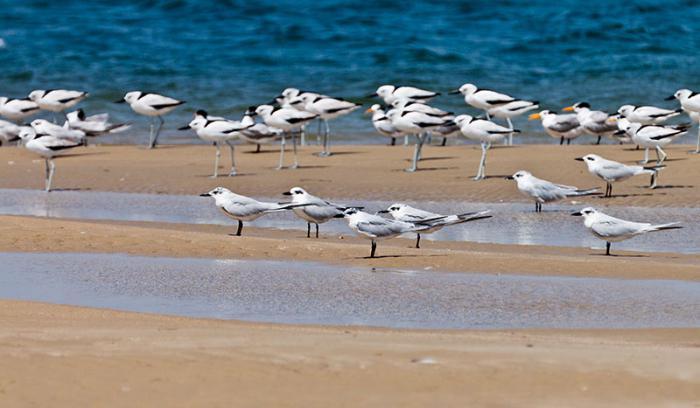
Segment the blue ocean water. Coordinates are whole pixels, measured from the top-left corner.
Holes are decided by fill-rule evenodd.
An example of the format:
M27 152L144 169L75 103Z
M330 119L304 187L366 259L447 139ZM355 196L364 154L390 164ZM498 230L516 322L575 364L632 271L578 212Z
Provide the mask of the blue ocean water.
M23 97L32 89L71 88L89 91L92 96L81 105L88 113L108 111L117 119L135 122L134 128L118 138L124 140L142 140L148 121L132 113L127 106L111 104L128 90L144 89L187 100L187 105L168 116L164 136L172 141L192 141L193 133L174 130L188 121L194 109L204 108L214 114L239 117L246 106L265 102L290 85L346 98L362 97L385 83L413 85L444 92L467 82L503 91L518 97L540 100L544 108L557 109L583 99L599 109L614 110L623 103L677 106L662 99L680 87L700 89L698 66L700 55L700 1L584 2L574 0L402 2L381 0L358 2L342 0L214 1L176 0L116 2L0 0L0 95ZM369 119L357 112L332 124L334 131L347 141L385 143L384 139L374 135ZM531 141L549 141L538 124L520 118L516 123ZM434 104L456 112L469 111L459 96L440 96Z

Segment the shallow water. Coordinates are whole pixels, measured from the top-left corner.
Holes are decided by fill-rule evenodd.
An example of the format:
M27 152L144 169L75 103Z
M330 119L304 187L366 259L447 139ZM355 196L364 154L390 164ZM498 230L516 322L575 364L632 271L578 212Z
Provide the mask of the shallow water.
M5 298L188 316L284 323L379 326L405 328L599 328L700 327L700 283L656 280L628 280L449 273L357 268L303 262L249 261L218 259L192 259L154 258L113 254L54 253L50 254L0 253L0 297Z
M55 191L48 194L38 190L0 189L0 215L27 215L58 218L70 218L231 225L234 229L234 222L222 214L214 205L212 199L195 196L98 192ZM604 248L604 243L592 236L584 226L580 217L571 217L570 213L583 207L570 205L548 205L543 213L535 214L533 204L506 203L423 202L406 202L425 210L446 214L490 209L494 218L453 226L429 235L424 235L424 240L469 241L490 243ZM690 253L700 253L700 208L679 208L599 207L611 215L627 219L658 223L682 222L684 229L649 234L614 244L613 248L640 251ZM306 230L306 224L291 212L269 214L247 225L264 228L295 229ZM320 226L321 233L354 234L343 220L334 220ZM337 200L341 204L365 206L367 211L374 212L388 207L392 202L365 200L361 201ZM280 196L269 201L281 201L287 198Z
M343 97L359 97L375 90L381 83L409 84L445 92L468 81L520 97L542 101L543 108L557 110L583 98L599 109L613 110L623 103L677 106L662 99L680 87L698 87L697 72L700 43L699 27L700 3L688 0L617 2L562 0L555 2L542 0L485 2L435 1L402 2L379 0L364 3L345 0L308 1L168 0L117 2L91 1L0 0L0 95L23 97L32 89L79 88L92 94L82 105L89 112L111 111L117 120L134 122L133 129L111 140L144 143L147 119L133 114L126 106L111 104L127 90L142 89L168 94L189 102L168 116L163 136L165 141L194 141L193 133L174 130L187 122L196 108L237 118L248 105L266 102L286 87L293 86ZM385 141L374 135L369 121L357 112L331 125L344 141ZM439 106L458 113L467 110L459 96L442 96L434 101ZM534 137L515 140L549 140L536 123L520 119L515 124Z

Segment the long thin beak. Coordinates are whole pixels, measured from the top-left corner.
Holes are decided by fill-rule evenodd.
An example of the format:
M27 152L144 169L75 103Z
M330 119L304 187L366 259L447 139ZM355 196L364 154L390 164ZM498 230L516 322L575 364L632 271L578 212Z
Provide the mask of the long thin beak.
M190 129L191 127L188 125L184 125L186 126L183 126L177 129L181 131Z
M574 111L574 107L572 106L568 106L564 108L563 107L562 111L566 111L569 112Z
M459 94L460 92L460 90L458 89L454 89L456 90L449 91L448 94Z
M199 195L201 196L199 197L209 197L212 195L208 193L204 193Z
M283 192L282 195L291 196L292 194L291 192L287 191L285 192Z
M121 103L125 103L126 102L125 99L121 98L123 99L121 99L113 102L119 104Z
M337 214L332 218L343 218L346 216L343 214Z
M615 132L612 134L616 136L624 135L626 132L623 130L619 130Z
M671 95L663 99L668 101L671 100L676 99L675 96L676 95Z
M378 213L376 214L383 214L388 213L391 211L385 210L381 210L376 212Z
M378 96L378 95L376 92L368 95L366 95L366 98L373 98Z
M541 119L541 115L539 113L535 113L528 116L528 120L537 120Z
M514 177L512 176L506 176L505 179L508 180L514 180Z
M575 212L569 215L573 216L582 216L582 213L580 212Z
M269 105L274 105L278 103L277 99L275 99L277 98L273 99L270 101L266 103Z
M584 158L582 157L578 157L573 160L580 161L584 161Z

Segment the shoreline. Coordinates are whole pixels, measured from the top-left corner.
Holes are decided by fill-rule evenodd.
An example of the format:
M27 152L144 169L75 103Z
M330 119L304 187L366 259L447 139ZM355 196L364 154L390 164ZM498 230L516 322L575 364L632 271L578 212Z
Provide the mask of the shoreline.
M57 169L53 188L74 190L197 195L218 186L223 186L245 195L273 197L294 186L302 186L315 195L323 197L368 199L401 200L492 202L533 203L518 193L514 183L502 178L522 169L530 171L537 176L558 183L574 185L580 188L603 187L605 182L590 175L582 164L572 160L590 152L630 164L641 158L643 152L617 145L590 146L520 145L510 147L496 147L489 154L486 181L472 181L481 151L476 145L431 146L424 149L424 156L417 173L405 173L413 149L401 146L361 145L335 145L333 157L325 158L314 156L318 148L313 146L300 149L300 169L276 171L278 152L269 148L258 154L252 153L253 146L241 146L236 154L240 176L211 179L214 150L211 146L189 145L166 145L153 150L135 146L92 146L80 148L56 160ZM604 206L681 207L697 207L700 202L700 181L696 175L700 166L700 158L686 153L690 145L671 145L667 150L669 157L659 179L659 188L652 190L646 188L649 181L646 177L637 177L615 185L614 197L607 199L595 197L579 197L576 201L586 205ZM26 188L39 189L43 188L44 162L27 150L10 147L0 149L0 169L7 177L0 179L0 188ZM229 155L223 155L220 171L228 171ZM288 151L285 164L291 164L291 155Z

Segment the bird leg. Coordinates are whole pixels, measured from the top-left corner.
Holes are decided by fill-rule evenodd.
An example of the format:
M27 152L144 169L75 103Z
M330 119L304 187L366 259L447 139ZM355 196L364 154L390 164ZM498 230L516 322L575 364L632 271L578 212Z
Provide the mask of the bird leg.
M256 149L255 153L260 153L261 149L261 145L259 144L255 145L257 146Z
M154 130L155 132L154 118L152 118L150 119L149 130L149 142L148 147L151 148L151 140L153 140Z
M319 238L319 225L317 224L315 224L316 234L315 233L316 238Z
M649 188L654 189L655 189L657 185L658 171L654 171L654 172L651 177L650 184Z
M220 147L218 143L219 142L213 142L215 149L216 147L215 161L214 172L211 178L217 178L218 176L218 168L220 156Z
M391 146L395 146L396 142L396 138L395 137L391 137L390 147Z
M329 149L330 145L330 132L329 125L327 120L323 119L323 122L325 126L325 129L323 137L323 145L322 152L318 155L321 157L327 157L331 155L331 153Z
M404 138L404 146L408 146L409 144L409 135L405 135Z
M441 145L442 146L444 147L445 145L446 147L447 137L443 137Z
M415 134L417 140L415 146L412 165L411 167L405 170L405 171L410 172L415 172L417 169L417 164L419 160L420 156L420 152L422 148L423 143L423 139L421 135L419 134Z
M649 155L649 148L647 147L645 147L644 152L644 159L638 163L643 164L644 164L648 163L649 159L648 157Z
M513 142L513 134L512 132L508 134L508 138L507 143L508 146L512 146ZM513 126L510 118L506 118L507 123L509 128L512 130L513 128Z
M238 226L236 234L236 236L241 236L242 231L243 227L243 222L239 220L238 222Z
M279 164L276 169L279 170L283 169L284 156L286 145L286 133L285 131L282 135L280 143L280 151Z
M415 248L420 248L420 243L421 237L420 233L417 233L417 238Z
M661 164L662 163L666 160L667 156L667 155L660 146L656 146L657 161L657 165Z
M45 161L45 191L48 192L50 191L50 166L49 162L50 162L48 158L46 158Z
M571 143L571 139L567 139L567 145L570 145Z
M606 255L608 256L612 255L610 253L611 243L606 241Z
M700 153L700 125L699 123L698 128L697 143L695 152L693 153Z
M600 145L602 137L602 136L599 135L596 143L594 144L599 145Z
M311 228L311 223L309 222L307 222L307 238L310 238Z
M482 154L479 165L478 171L476 176L473 180L481 180L485 178L485 169L486 159L487 149L488 151L487 143L483 142L481 143L482 153Z
M305 128L306 130L306 124L305 124L301 126L300 131L300 142L302 146L305 146L306 144L306 133Z
M235 147L232 142L233 141L227 141L228 146L229 144L231 159L231 169L229 173L229 176L235 176L237 173L235 158Z
M371 253L370 258L374 258L375 257L376 247L377 245L375 240L371 240Z
M564 137L562 136L560 140L560 146L563 145L564 141Z
M164 119L160 116L157 116L158 120L159 120L159 124L149 144L149 148L155 148L157 144L157 140L161 130L164 123Z
M299 167L297 153L297 136L295 132L292 132L291 136L292 140L293 148L294 164L289 168L294 169L295 169Z

